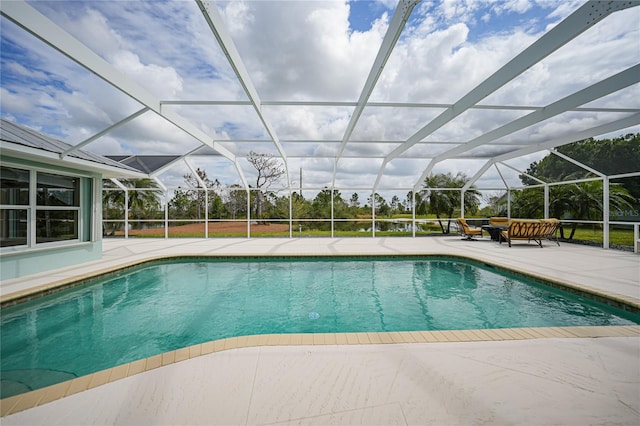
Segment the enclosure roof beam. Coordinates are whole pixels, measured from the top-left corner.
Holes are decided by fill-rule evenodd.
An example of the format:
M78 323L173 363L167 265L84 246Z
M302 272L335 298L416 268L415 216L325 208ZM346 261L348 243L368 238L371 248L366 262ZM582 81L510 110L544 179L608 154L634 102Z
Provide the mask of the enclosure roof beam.
M110 178L111 181L122 190L125 191L129 190L116 178Z
M168 190L168 189L164 183L157 177L153 177L154 180L159 187L165 192L169 191Z
M201 143L219 152L226 158L235 162L235 156L227 149L216 142L208 135L193 124L176 113L171 111L162 112L160 101L150 93L127 77L74 37L22 0L0 2L0 13L15 24L69 58L124 93L140 103L197 140ZM240 169L240 177L246 187L246 180Z
M286 172L288 186L290 187L290 177L288 171L288 163L286 154L275 131L263 113L261 100L248 72L216 6L208 0L195 0L215 38L225 55L237 78L264 127L264 128L278 151L283 161Z
M577 132L568 134L564 136L540 143L528 146L524 148L497 156L487 161L475 175L468 182L469 186L475 183L486 171L494 162L501 162L528 155L545 150L549 150L555 147L597 136L617 131L640 124L640 112L627 117ZM420 179L413 187L413 191L416 192L421 188L423 179Z
M407 139L405 143L392 151L384 160L378 173L374 186L376 188L388 163L420 141L445 125L537 63L612 13L629 7L638 6L639 2L625 2L597 1L587 2L489 77L465 95L452 106L448 108L425 126Z
M473 185L474 185L477 180L494 164L494 160L489 160L462 186L462 191L466 191ZM416 192L422 185L415 185L413 191Z
M323 106L338 107L354 107L358 106L358 102L343 101L303 101L291 100L275 101L261 100L261 106L300 106L319 107ZM241 100L160 100L161 106L168 105L209 106L251 106L252 102ZM401 102L389 102L378 101L365 103L367 107L397 108L411 108L444 109L450 108L455 104L439 103ZM544 106L522 105L477 104L468 108L474 110L501 110L528 111L542 109ZM640 112L640 108L600 107L578 107L570 111L591 112L612 112L629 113ZM354 142L350 138L348 142ZM285 142L281 138L280 142Z
M597 136L617 131L640 124L640 112L621 119L600 125L578 132L569 134L564 136L540 143L528 146L524 148L494 157L492 161L500 162L528 155L537 152L545 150L549 150L555 147Z
M185 158L201 149L203 147L201 146L197 146L191 150L167 163L161 167L153 171L150 176L152 177L156 177L168 169L172 167L181 160L185 159Z
M594 169L564 154L559 152L555 149L551 149L550 152L555 155L565 160L570 162L575 165L596 175L602 177L606 177L606 175L605 174Z
M435 165L444 160L454 158L458 155L488 142L495 140L563 113L573 107L587 103L615 92L640 81L640 64L627 69L557 101L540 110L531 113L510 122L491 131L477 137L466 143L439 154L432 159L416 184L417 185L429 175Z
M554 147L600 135L609 133L640 124L640 113L622 119L584 130L580 132L571 134L542 143L530 146L526 148L501 155L490 160L472 177L468 183L469 187L495 162L499 162L509 167L504 161L528 155L540 151L554 148ZM545 183L539 179L527 174L531 178L539 181ZM413 190L416 192L421 185L416 185Z
M497 165L497 163L495 163L493 164L503 183L507 190L511 188L509 186L501 171Z
M184 162L192 173L194 178L195 178L199 185L201 187L205 189L206 193L208 189L205 184L205 183L198 174L197 171L193 167L188 160L189 159L185 157L183 160Z
M521 170L513 166L508 164L501 161L502 162L498 162L495 164L500 164L506 167L511 169L519 174L525 175L526 176L540 183L541 184L546 184L548 183L544 181Z
M108 133L135 119L149 110L149 108L145 107L128 116L98 133L90 137L68 149L59 155L61 159L91 143Z
M395 10L394 14L370 71L359 98L343 136L341 145L335 158L333 178L333 185L335 185L335 181L337 165L361 115L390 56L397 42L413 9L420 0L400 0Z
M640 176L640 172L628 172L630 173L626 173L611 175L606 176L610 179L618 179L632 177Z

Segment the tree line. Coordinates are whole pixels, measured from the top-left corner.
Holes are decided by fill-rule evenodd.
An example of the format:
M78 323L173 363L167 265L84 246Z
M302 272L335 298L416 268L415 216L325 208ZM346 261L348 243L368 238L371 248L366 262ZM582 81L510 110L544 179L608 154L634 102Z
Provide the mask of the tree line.
M184 185L176 189L167 204L169 218L173 220L205 220L205 211L209 219L247 219L247 192L237 184L226 186L208 176L204 170L196 169L197 177L190 173L183 175ZM291 212L294 219L328 219L332 217L332 199L334 219L371 219L374 204L376 217L389 218L411 214L414 196L410 190L403 199L394 194L389 201L376 192L363 201L357 192L347 196L337 189L324 188L312 199L308 199L296 192L291 193ZM601 140L589 139L560 147L558 151L607 174L634 172L640 162L640 134L629 134L618 138ZM270 155L251 152L247 158L257 172L256 179L251 186L249 205L251 219L266 223L270 220L289 219L289 193L282 195L271 189L286 174L280 160ZM462 173L441 173L426 177L423 189L415 194L416 215L422 217L431 216L436 218L442 233L450 233L451 218L461 214L460 191L448 191L431 188L461 188L469 181L468 177ZM603 196L602 179L585 182L552 186L550 192L549 216L563 219L600 220L603 209ZM129 191L129 220L164 219L160 198L161 191L152 179L129 179L121 181L125 186L139 190ZM552 154L537 162L533 162L520 178L524 185L538 184L535 178L550 182L588 178L596 175ZM610 207L612 211L637 212L640 198L640 178L631 177L610 183ZM513 191L511 203L511 217L543 218L544 194L542 187ZM480 211L481 193L473 186L465 192L465 215L507 215L505 195L495 196L484 201L490 204ZM104 190L103 195L104 219L124 219L124 191ZM318 229L329 226L318 221ZM105 188L114 187L109 181L105 181ZM207 189L206 197L201 182Z

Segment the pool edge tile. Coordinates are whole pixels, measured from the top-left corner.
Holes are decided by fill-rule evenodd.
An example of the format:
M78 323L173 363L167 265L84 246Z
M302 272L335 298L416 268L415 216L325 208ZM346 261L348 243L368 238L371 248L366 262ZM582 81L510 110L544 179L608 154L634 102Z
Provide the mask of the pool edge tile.
M268 342L270 335L268 334L257 335L258 341L258 346L268 346ZM311 344L313 343L308 343Z
M35 407L39 405L39 403L45 395L45 391L46 387L41 389L36 390L20 395L21 396L11 408L8 414L11 414L26 410Z
M260 343L259 336L255 335L251 335L247 337L247 345L250 347L256 347L261 346Z
M369 334L365 332L360 332L362 333L356 333L356 336L359 344L366 345L368 345L372 343L372 342L369 337Z
M195 345L189 346L189 357L190 359L196 357L201 356L201 352L202 348L201 349L201 344L197 344Z
M313 345L313 337L312 333L303 333L302 335L301 333L302 341L301 345Z
M467 330L471 333L477 336L480 340L481 341L495 341L496 339L490 334L485 332L485 330L479 329L476 329L472 330Z
M415 343L417 342L411 333L407 331L403 331L405 332L399 332L399 333L403 340L403 343Z
M189 359L189 348L180 348L182 349L177 349L175 352L175 362L180 362Z
M162 366L162 354L159 354L145 359L145 371L149 371L158 368Z
M382 332L377 332L378 336L382 344L391 344L394 342L389 334L390 333Z
M237 339L237 348L240 348L249 347L249 341L248 336L244 335L242 336L238 336Z
M128 366L127 377L135 375L144 372L145 370L146 359L142 359L140 360L134 361L128 364Z
M336 336L334 333L324 333L324 337L325 345L337 345L337 341Z
M439 342L439 341L435 336L432 331L419 331L419 333L422 337L424 343L434 343Z
M172 364L175 362L175 351L169 351L171 352L166 352L161 355L161 366Z
M124 378L128 376L128 374L130 363L128 363L111 368L111 372L108 381L111 382L119 380Z
M291 344L294 345L302 345L302 337L303 337L301 333L296 333L291 335Z
M372 343L370 344L383 344L383 343L378 333L374 332L368 332L367 334L370 342Z
M19 394L14 396L8 397L0 400L0 416L3 417L7 415L11 414L15 412L14 408L24 396L26 394Z
M209 341L201 344L201 355L204 355L215 352L214 351L214 343L213 341Z
M62 398L64 397L70 385L70 381L65 381L67 382L63 382L43 388L46 391L43 397L38 403L38 405L42 405Z
M223 350L227 350L236 349L238 348L238 338L236 337L228 337L230 338L223 339Z
M345 333L335 333L336 337L336 343L339 345L347 345L348 343L347 337Z
M521 330L523 329L515 328L506 328L505 327L504 332L508 334L511 340L526 340L530 338L526 333Z
M177 362L217 352L216 348L220 350L254 346L293 345L352 345L410 343L442 343L514 340L565 338L636 337L640 336L640 325L627 325L625 326L590 326L463 330L431 331L347 333L311 333L258 335L237 337L208 342L168 352L100 371L43 388L6 398L1 400L1 417L51 402L92 388Z
M94 373L90 375L91 379L87 388L87 389L91 389L102 385L108 383L111 372L111 368L106 370L102 370Z

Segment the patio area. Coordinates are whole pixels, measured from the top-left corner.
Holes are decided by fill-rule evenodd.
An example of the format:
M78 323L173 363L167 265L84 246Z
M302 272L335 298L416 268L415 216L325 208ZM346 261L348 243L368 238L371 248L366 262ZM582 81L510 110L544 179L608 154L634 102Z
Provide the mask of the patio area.
M97 386L87 381L83 391L44 404L49 396L38 396L39 406L3 417L2 424L432 424L637 424L640 420L640 327L596 327L571 330L513 329L501 334L483 333L484 339L473 333L443 333L431 343L395 343L412 341L409 335L382 345L369 336L366 342L328 335L298 342L265 339L256 345L236 340L233 349L217 348L177 362L179 355L144 372ZM352 255L447 254L464 256L616 296L640 305L640 258L636 254L568 244L545 243L544 249L525 242L514 243L513 248L490 240L462 241L459 236L414 238L202 239L104 239L102 260L3 283L3 295L58 283L151 258L173 255Z

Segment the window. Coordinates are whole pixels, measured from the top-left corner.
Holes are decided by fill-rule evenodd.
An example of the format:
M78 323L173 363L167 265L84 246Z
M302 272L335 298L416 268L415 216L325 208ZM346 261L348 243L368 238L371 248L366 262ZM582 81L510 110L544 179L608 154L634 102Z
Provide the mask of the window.
M80 182L80 178L38 172L36 189L37 199L36 222L36 243L78 239L78 229Z
M9 167L0 167L0 247L8 247L28 245L28 216L30 171Z
M81 222L85 221L85 225L91 225L91 209L85 209L85 214L81 214L81 192L85 203L91 203L91 179L23 169L15 167L0 166L0 247L32 247L37 244L76 240L81 240L81 232L87 241L91 232L90 226L81 231Z

